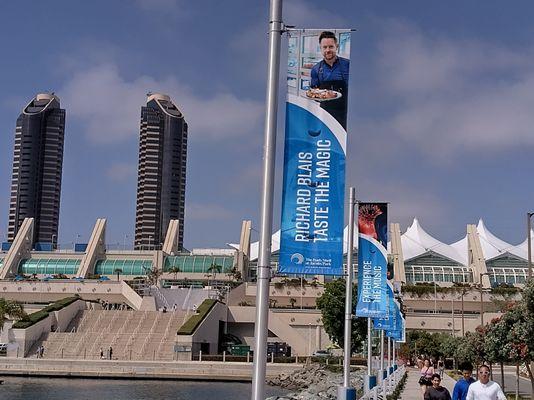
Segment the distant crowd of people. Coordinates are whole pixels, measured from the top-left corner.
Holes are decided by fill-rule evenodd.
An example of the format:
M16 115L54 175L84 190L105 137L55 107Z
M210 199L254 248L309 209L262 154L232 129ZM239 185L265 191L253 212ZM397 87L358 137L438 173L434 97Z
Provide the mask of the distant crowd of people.
M441 386L445 364L443 358L431 361L429 358L418 358L417 365L420 370L419 384L421 388L422 400L506 400L506 396L498 383L490 380L490 368L486 365L481 365L478 369L478 381L472 377L473 368L471 364L467 363L462 364L460 368L463 377L456 382L453 390L452 397L447 388Z

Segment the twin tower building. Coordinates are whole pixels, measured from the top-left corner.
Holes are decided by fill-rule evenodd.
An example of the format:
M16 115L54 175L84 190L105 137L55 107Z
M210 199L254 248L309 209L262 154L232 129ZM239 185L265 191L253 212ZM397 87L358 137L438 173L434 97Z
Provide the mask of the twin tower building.
M15 138L7 240L12 243L24 219L34 217L34 243L51 243L53 247L57 245L64 146L66 109L61 108L60 99L53 94L38 94L23 110L17 120ZM146 105L141 110L136 213L134 249L158 249L164 240L170 220L179 220L178 248L183 249L183 237L188 126L182 114L167 95L148 93Z

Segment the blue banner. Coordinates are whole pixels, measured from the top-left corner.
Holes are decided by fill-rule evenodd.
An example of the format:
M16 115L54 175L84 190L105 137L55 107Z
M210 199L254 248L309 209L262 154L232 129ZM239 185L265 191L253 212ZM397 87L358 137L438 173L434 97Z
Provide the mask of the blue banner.
M380 318L373 318L373 325L374 329L387 331L389 330L393 330L396 328L395 313L395 307L394 292L392 287L390 283L386 281L387 287L387 298L388 296L387 305L388 305L387 309L387 313L386 317Z
M387 269L387 203L360 203L358 213L358 227L359 231L358 246L358 300L355 314L359 317L384 318L388 316Z
M346 115L348 88L350 33L345 30L326 32L305 30L290 32L288 62L288 97L286 111L285 144L281 228L281 240L278 272L286 273L322 275L343 275L343 240L346 144Z

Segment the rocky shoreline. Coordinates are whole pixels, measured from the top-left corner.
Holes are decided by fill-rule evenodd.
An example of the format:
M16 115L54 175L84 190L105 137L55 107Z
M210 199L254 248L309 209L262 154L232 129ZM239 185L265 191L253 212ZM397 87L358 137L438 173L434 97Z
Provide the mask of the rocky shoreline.
M281 374L277 377L266 382L270 385L277 386L286 389L293 391L282 396L275 396L267 398L266 400L331 400L337 399L337 388L342 385L343 381L342 372L334 372L324 365L314 364L290 374ZM363 381L364 371L360 369L351 371L351 387L363 388Z

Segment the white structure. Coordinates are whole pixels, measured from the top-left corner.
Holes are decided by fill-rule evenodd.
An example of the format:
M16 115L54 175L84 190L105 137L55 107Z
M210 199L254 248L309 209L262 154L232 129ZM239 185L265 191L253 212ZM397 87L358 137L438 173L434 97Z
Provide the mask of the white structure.
M478 282L482 278L483 286L496 285L504 283L513 285L525 283L527 273L527 240L517 245L513 245L502 240L491 233L482 220L476 225L468 225L466 237L450 245L435 238L423 229L416 217L410 226L400 237L401 249L395 249L396 245L388 244L388 249L395 257L396 270L397 278L407 283L428 282L435 282L446 285L455 282ZM280 230L272 235L272 250L275 255L280 251ZM258 256L258 241L250 245L250 260L254 263ZM344 232L344 252L346 253L347 234L348 226ZM277 267L277 260L274 256L273 264ZM230 245L238 250L240 245Z

